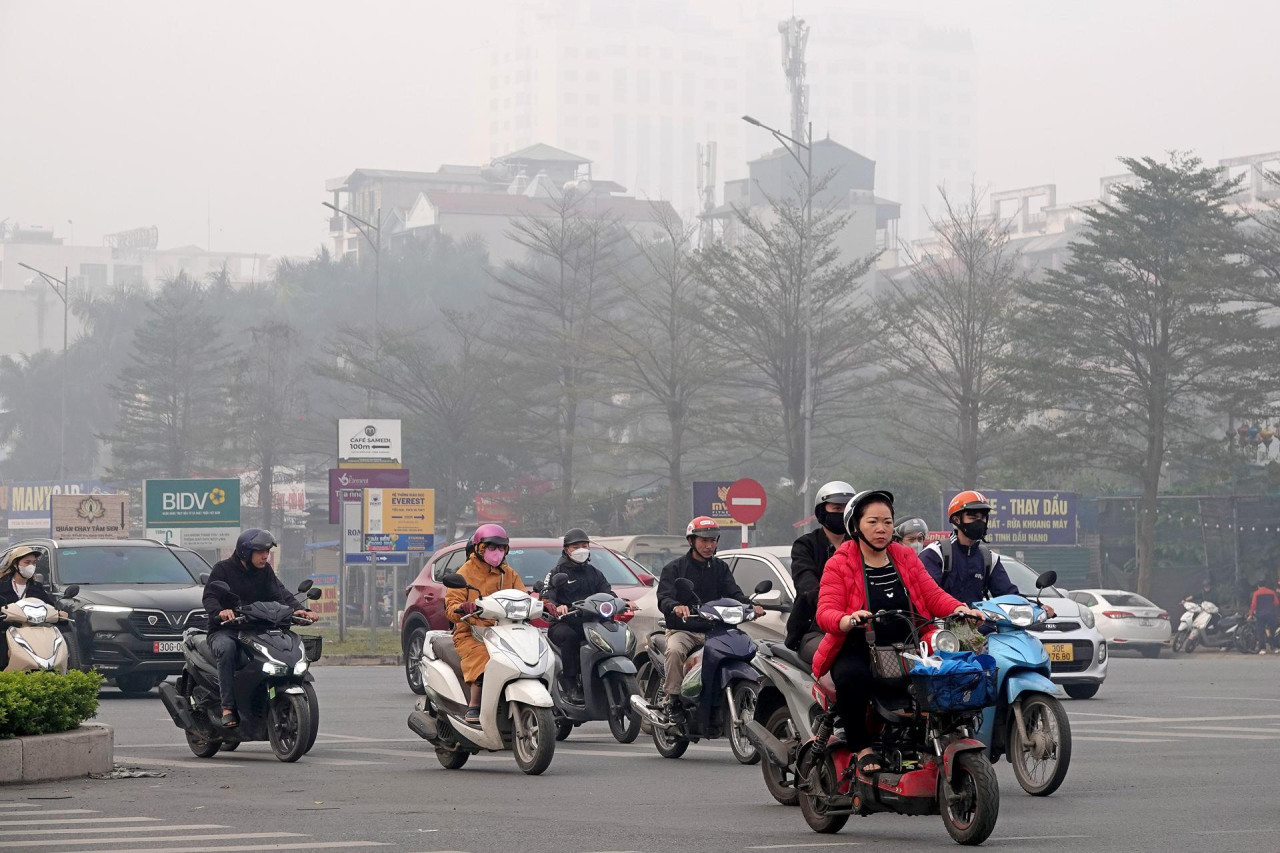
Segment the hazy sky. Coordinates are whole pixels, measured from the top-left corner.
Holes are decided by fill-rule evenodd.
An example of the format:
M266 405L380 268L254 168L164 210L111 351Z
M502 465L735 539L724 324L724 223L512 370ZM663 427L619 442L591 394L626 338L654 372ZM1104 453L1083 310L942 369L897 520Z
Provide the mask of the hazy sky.
M326 239L323 181L358 167L429 170L444 162L475 162L471 103L472 47L487 23L517 0L453 2L58 2L0 0L0 218L53 227L80 243L99 244L102 234L155 223L164 247L194 243L219 249L308 255ZM897 0L856 6L903 11L971 28L976 51L977 181L996 189L1057 182L1060 202L1096 196L1098 177L1120 171L1114 157L1192 148L1208 160L1280 149L1274 40L1280 29L1280 7L1268 2L1174 2L1170 0L1078 0L1067 2ZM792 0L778 0L778 18L791 14Z

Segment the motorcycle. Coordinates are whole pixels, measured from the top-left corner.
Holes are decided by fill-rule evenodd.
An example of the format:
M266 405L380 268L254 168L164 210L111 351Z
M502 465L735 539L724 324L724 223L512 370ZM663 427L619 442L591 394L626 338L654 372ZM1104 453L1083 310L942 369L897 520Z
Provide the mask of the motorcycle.
M988 746L988 757L993 764L1007 754L1019 785L1032 796L1048 796L1058 789L1065 777L1070 763L1072 743L1069 721L1052 682L1049 656L1039 640L1027 632L1028 627L1047 622L1047 614L1037 599L1034 603L1019 595L1006 595L973 604L987 615L987 623L997 629L985 638L986 650L997 662L997 703L983 711L977 737ZM1056 582L1056 573L1051 571L1038 576L1036 589L1042 589Z
M1197 604L1190 598L1183 600L1184 611L1178 634L1174 639L1172 646L1173 650L1191 653L1201 644L1206 648L1227 650L1239 646L1237 634L1244 619L1239 614L1223 615L1217 605L1207 599Z
M880 771L867 773L857 767L855 755L836 734L836 688L828 675L812 682L814 736L797 748L775 738L759 721L752 720L745 728L754 742L777 766L793 768L800 809L811 830L832 834L843 828L850 816L886 812L908 815L940 814L950 836L960 844L979 845L993 832L999 812L999 789L995 771L985 754L986 746L974 737L988 693L994 693L994 672L973 673L983 690L949 691L967 697L963 702L942 702L944 692L928 685L929 675L907 675L903 664L895 676L873 663L873 680L878 687L870 705L882 727L873 744L884 763ZM896 618L911 625L913 645L918 644L922 625L933 624L908 611L881 611L872 617L867 637L875 658L894 657L894 647L874 647L874 626ZM934 649L959 648L959 641L952 631L940 630L933 635Z
M781 642L760 641L750 664L760 675L760 687L757 697L754 719L747 724L743 731L763 757L761 768L767 790L781 805L796 806L799 802L795 774L795 762L800 746L812 739L815 733L814 725L821 710L814 698L817 681L812 674L812 666ZM761 734L766 734L778 743L772 752L762 746ZM783 755L782 761L773 758L778 752Z
M460 769L473 753L512 750L518 769L531 776L543 773L551 763L554 754L556 726L547 682L551 679L552 652L544 634L529 623L543 616L543 604L522 590L502 589L476 600L478 611L466 617L474 635L485 644L489 656L482 682L480 723L465 722L469 698L460 660L450 631L428 631L419 665L425 693L409 717L408 728L434 746L438 762L447 769ZM457 573L446 575L441 582L445 587L479 592ZM488 627L474 624L472 618L493 621Z
M631 658L635 651L636 637L625 623L632 617L624 601L608 593L596 593L572 604L570 611L559 619L580 619L586 640L580 647L580 671L582 675L582 692L580 697L571 697L562 689L559 676L561 668L558 651L552 645L554 674L550 681L557 731L556 740L564 740L575 726L587 721L607 720L612 734L618 742L626 744L635 741L640 731L641 717L631 709L630 697L639 693L636 677L637 669ZM562 587L568 576L558 572L551 580L553 587Z
M0 611L0 618L9 626L4 630L9 658L5 671L56 671L64 675L68 670L68 645L59 624L70 622L60 616L59 609L65 612L70 610L73 598L78 594L79 585L71 585L64 590L58 608L36 598L24 598L4 606Z
M189 748L199 758L209 758L221 751L233 751L243 742L268 740L277 759L292 763L311 750L319 730L319 706L309 665L320 657L320 638L301 638L290 630L291 625L309 625L313 621L294 616L299 606L270 601L242 604L226 583L217 580L208 587L236 617L223 624L235 626L239 660L233 686L239 718L238 726L222 726L217 664L205 628L189 628L183 633L182 648L185 666L173 685L163 681L159 686L160 697L174 724L184 731ZM297 589L308 601L320 598L322 592L306 579Z
M754 764L760 760L759 752L742 729L755 715L758 675L749 663L756 652L756 644L737 625L755 618L754 607L729 598L716 599L705 604L698 601L692 582L683 578L676 581L678 597L690 606L706 627L704 645L687 658L679 696L675 697L681 712L674 720L656 711L656 702L664 680L666 637L662 629L648 636L648 664L641 694L630 697L633 708L650 723L655 747L664 758L682 757L692 742L727 736L734 756L742 764ZM754 596L772 589L772 582L764 579L755 587Z

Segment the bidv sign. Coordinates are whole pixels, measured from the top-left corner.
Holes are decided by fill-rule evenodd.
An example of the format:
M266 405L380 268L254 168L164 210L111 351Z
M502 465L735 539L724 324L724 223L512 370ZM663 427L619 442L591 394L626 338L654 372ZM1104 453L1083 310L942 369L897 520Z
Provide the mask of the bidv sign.
M155 537L187 547L204 548L226 547L234 543L240 524L240 482L238 478L211 479L146 480L144 486L145 526L150 533L156 530Z

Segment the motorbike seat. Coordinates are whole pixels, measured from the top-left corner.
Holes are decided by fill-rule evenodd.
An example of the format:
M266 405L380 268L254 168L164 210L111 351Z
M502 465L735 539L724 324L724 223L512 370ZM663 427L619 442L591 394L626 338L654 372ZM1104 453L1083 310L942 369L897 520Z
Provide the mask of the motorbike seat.
M811 665L805 662L798 654L781 643L777 642L766 641L762 644L767 647L771 655L806 672L811 669Z
M665 656L667 644L667 639L665 634L657 634L650 637L649 644L654 651L661 656Z
M436 657L450 666L458 680L459 684L465 683L461 659L454 644L451 634L432 636L431 641L431 648Z

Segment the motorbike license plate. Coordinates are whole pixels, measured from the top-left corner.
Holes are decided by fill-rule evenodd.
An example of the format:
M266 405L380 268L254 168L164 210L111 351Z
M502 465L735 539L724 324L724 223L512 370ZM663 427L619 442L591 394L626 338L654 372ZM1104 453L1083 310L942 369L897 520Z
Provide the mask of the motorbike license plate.
M153 653L159 654L168 653L182 653L182 645L181 641L156 641L153 645Z
M1050 658L1051 662L1070 662L1074 661L1074 649L1072 643L1043 643L1044 647Z

